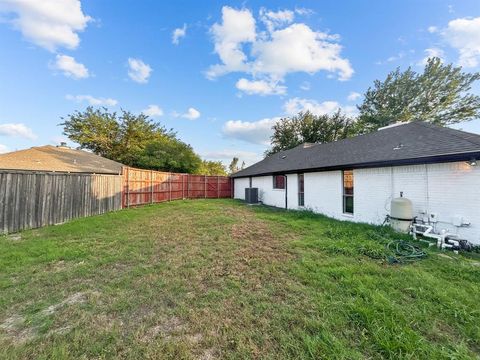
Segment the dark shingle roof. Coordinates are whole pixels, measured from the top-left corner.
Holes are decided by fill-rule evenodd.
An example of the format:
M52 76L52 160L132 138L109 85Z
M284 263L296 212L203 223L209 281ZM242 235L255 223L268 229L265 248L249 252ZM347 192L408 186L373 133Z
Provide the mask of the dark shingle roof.
M120 174L122 170L122 164L105 158L83 150L78 150L63 146L57 146L46 145L48 146L34 147L28 149L11 152L0 155L0 170L18 170L68 172L83 173L112 174Z
M234 174L233 177L242 177L301 171L328 170L351 168L370 167L422 163L467 160L471 158L480 156L480 135L474 134L421 122L413 122L390 127L368 134L324 144L304 144L292 149L277 153L249 167Z

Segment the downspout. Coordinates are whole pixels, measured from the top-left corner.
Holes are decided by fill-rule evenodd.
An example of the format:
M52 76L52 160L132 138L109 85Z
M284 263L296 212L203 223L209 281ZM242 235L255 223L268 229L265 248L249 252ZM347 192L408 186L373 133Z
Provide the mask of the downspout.
M288 209L288 180L287 175L283 175L285 176L285 209Z

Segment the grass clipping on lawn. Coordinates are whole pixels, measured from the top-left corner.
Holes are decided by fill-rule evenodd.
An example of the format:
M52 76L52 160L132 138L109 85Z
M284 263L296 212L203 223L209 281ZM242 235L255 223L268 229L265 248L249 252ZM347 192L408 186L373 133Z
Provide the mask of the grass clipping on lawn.
M166 203L76 220L63 225L23 232L21 238L0 237L0 358L75 358L256 359L306 359L423 358L427 359L478 358L480 346L480 310L477 299L480 288L480 268L477 261L453 254L446 257L431 248L427 258L405 266L389 265L386 260L385 241L400 237L384 228L338 221L306 212L287 211L262 207L249 207L232 200L200 200Z

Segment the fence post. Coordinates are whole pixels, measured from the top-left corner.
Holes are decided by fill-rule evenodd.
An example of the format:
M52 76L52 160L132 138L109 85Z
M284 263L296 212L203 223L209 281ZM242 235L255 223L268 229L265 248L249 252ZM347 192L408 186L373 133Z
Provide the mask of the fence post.
M204 198L207 198L207 177L205 174L204 179Z
M130 189L129 174L130 172L128 166L126 169L127 176L126 183L126 189L127 187L126 194L126 198L127 196L126 202L127 208L129 208L130 202Z
M190 197L190 176L191 175L187 174L187 199L191 198Z
M220 186L219 177L217 174L217 198L220 198Z
M153 201L153 192L154 194L153 185L153 170L150 170L150 202L152 205Z
M171 201L171 185L172 173L169 173L168 178L169 195L169 201Z

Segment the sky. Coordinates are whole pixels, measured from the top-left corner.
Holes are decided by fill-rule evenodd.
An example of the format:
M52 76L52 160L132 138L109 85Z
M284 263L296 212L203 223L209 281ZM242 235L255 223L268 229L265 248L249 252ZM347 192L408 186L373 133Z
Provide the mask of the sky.
M0 153L47 144L55 145L67 140L62 133L61 118L90 106L104 106L113 111L128 110L134 113L144 113L168 128L173 128L181 140L191 145L204 159L224 161L227 165L234 155L248 165L260 159L267 148L272 125L281 118L305 109L320 114L333 112L340 108L354 116L363 94L376 79L382 79L395 68L421 70L428 56L437 56L470 72L480 71L480 4L478 0L448 1L437 0L367 1L174 1L136 0L0 0ZM455 126L467 131L480 133L480 119ZM480 95L480 84L476 84L471 91Z

